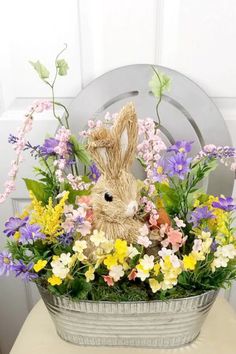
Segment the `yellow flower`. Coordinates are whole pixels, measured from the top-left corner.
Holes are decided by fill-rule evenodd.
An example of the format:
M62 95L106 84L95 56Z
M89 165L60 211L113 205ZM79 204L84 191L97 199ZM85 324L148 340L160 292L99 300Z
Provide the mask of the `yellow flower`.
M46 260L38 260L36 264L34 264L34 267L33 267L35 271L35 272L39 272L41 270L46 266L47 262Z
M184 269L187 270L194 270L197 262L196 256L195 258L194 254L190 253L187 257L187 255L184 255L183 260Z
M121 261L121 264L124 260L124 259L128 254L128 250L127 241L119 239L118 238L115 242L115 253L120 263Z
M154 266L153 271L154 269L154 275L158 276L157 275L159 274L160 270L160 264L158 263L157 262Z
M153 293L155 293L159 290L161 289L161 285L156 279L152 278L149 279L149 284Z
M109 269L113 266L118 265L118 260L116 256L114 255L109 255L104 259L104 263L107 267Z
M65 204L69 196L69 192L65 192L58 204L53 206L52 198L49 198L47 205L42 205L42 202L37 200L33 193L30 191L30 196L32 200L32 204L31 223L36 223L40 225L42 229L42 233L44 233L47 237L45 242L52 243L56 242L56 237L63 233L61 226L61 218L64 210Z
M197 199L196 198L193 204L194 209L195 208L199 206L200 205L200 201Z
M52 276L48 278L48 282L53 286L62 284L62 280L58 277L53 274Z
M89 266L88 270L85 272L86 282L90 282L90 281L94 280L95 277L94 272L95 271L94 267L90 266Z

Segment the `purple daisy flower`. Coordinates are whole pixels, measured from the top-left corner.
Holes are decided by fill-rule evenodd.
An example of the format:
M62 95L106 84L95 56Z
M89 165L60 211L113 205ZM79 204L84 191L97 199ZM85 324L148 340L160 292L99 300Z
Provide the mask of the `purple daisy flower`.
M101 174L97 167L95 163L94 163L88 168L90 168L90 172L89 176L92 181L97 182L97 181L99 178Z
M33 272L32 271L34 264L33 262L32 262L27 265L21 260L19 260L18 263L13 265L12 269L14 270L16 277L20 276L24 281L29 281L33 280L39 276Z
M215 218L215 215L209 210L207 206L203 207L201 207L197 208L193 211L189 220L190 223L193 223L193 227L197 227L202 220L212 219Z
M13 264L12 257L11 253L5 250L3 250L0 254L0 275L9 275L9 273L12 269Z
M190 170L189 166L192 159L193 158L186 158L186 154L178 153L175 155L170 157L168 161L168 172L171 177L175 175L177 175L180 179L184 180L185 176Z
M53 150L58 146L59 142L60 141L54 138L47 138L49 139L45 139L44 144L40 147L40 151L42 156L49 156L56 155L55 151Z
M158 163L152 171L152 180L155 182L161 182L167 178L166 171L166 163L163 159L158 162Z
M218 202L213 202L212 205L214 208L218 208L223 210L227 212L232 212L230 211L236 210L236 206L233 201L233 198L229 197L224 198L220 197Z
M177 153L187 153L191 151L192 147L193 141L192 142L188 142L188 141L183 140L181 141L176 141L176 143L168 148L167 151L169 152L173 151Z
M24 227L20 228L20 235L21 233L19 240L22 244L33 243L33 241L35 241L39 239L44 239L47 237L42 233L41 232L41 228L39 225L35 224L26 224Z
M72 233L65 233L61 235L57 238L59 243L63 245L64 246L70 246L71 244L74 240L73 235L72 237Z
M23 219L21 219L17 217L10 217L8 221L5 224L6 229L3 231L6 235L7 237L14 236L14 235L21 227L25 226L28 220L28 217L26 217Z

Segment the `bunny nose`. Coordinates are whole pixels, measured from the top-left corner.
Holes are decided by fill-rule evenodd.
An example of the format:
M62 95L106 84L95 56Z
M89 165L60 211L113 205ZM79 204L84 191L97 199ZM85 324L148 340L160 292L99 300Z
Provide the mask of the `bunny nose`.
M126 216L130 217L134 216L138 209L138 205L136 201L132 201L128 204L126 212Z

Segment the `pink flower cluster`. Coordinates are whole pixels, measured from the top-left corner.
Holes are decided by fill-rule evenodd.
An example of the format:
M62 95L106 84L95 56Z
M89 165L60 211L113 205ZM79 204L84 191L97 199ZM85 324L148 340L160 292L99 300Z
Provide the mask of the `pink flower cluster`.
M166 224L160 226L160 235L163 239L163 241L161 241L162 246L166 248L167 247L170 245L174 253L178 251L180 247L182 247L185 242L186 242L187 236L184 236L182 232L178 229L174 229L174 228Z
M66 127L61 127L57 132L55 136L55 139L59 141L58 145L54 148L55 153L59 156L60 156L60 158L54 161L54 165L56 168L55 174L59 182L62 183L64 182L65 178L64 179L66 164L67 166L67 159L68 159L70 155L69 146L69 141L71 136L71 132L70 130L65 128Z
M93 217L90 198L88 197L83 197L78 200L78 206L75 210L72 205L67 205L64 210L65 220L62 224L62 228L64 229L66 233L77 232L81 233L82 236L85 236L90 233L90 231L92 227L92 223Z
M73 189L74 190L88 190L92 183L86 183L83 181L81 176L73 176L72 174L68 174L66 178L67 178L67 180Z
M141 142L138 144L137 148L138 158L145 164L147 173L148 183L149 185L153 179L153 173L154 169L158 167L158 162L161 157L160 152L161 152L167 149L165 144L162 140L160 136L160 131L156 130L155 123L150 117L145 119L139 120L139 134Z
M84 131L79 132L79 136L84 137L88 137L93 130L102 126L103 124L104 123L100 120L94 121L96 120L88 120L88 129L86 130L82 130Z
M16 153L16 158L11 163L11 168L8 174L9 179L5 183L5 188L4 192L0 196L0 203L3 203L14 190L15 188L16 179L19 168L20 163L22 163L23 159L23 153L26 143L26 135L32 130L33 114L35 112L43 112L43 110L47 110L51 108L51 103L46 100L38 101L37 99L30 108L29 112L24 116L23 126L18 129L18 133L16 137L16 142L14 145L14 149Z
M43 111L48 110L52 108L52 103L50 101L46 100L37 100L33 102L31 109L35 111L34 112L38 113L42 113Z
M151 226L155 226L157 225L157 221L159 217L159 216L158 212L154 203L145 196L141 198L140 202L144 209L145 213L147 213L149 216L149 223Z

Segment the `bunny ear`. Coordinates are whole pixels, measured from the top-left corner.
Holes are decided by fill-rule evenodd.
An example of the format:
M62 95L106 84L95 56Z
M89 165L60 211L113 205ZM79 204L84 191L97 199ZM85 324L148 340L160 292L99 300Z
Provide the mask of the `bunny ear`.
M104 174L110 171L110 164L112 157L112 152L114 144L114 139L112 136L111 132L107 129L103 127L102 127L95 130L90 134L87 148L91 155L93 160L95 161L98 166L99 170Z
M120 168L128 169L135 157L136 147L137 147L138 127L137 118L135 110L133 103L128 103L120 112L113 129L113 133L116 141L114 154L116 159L120 162Z

